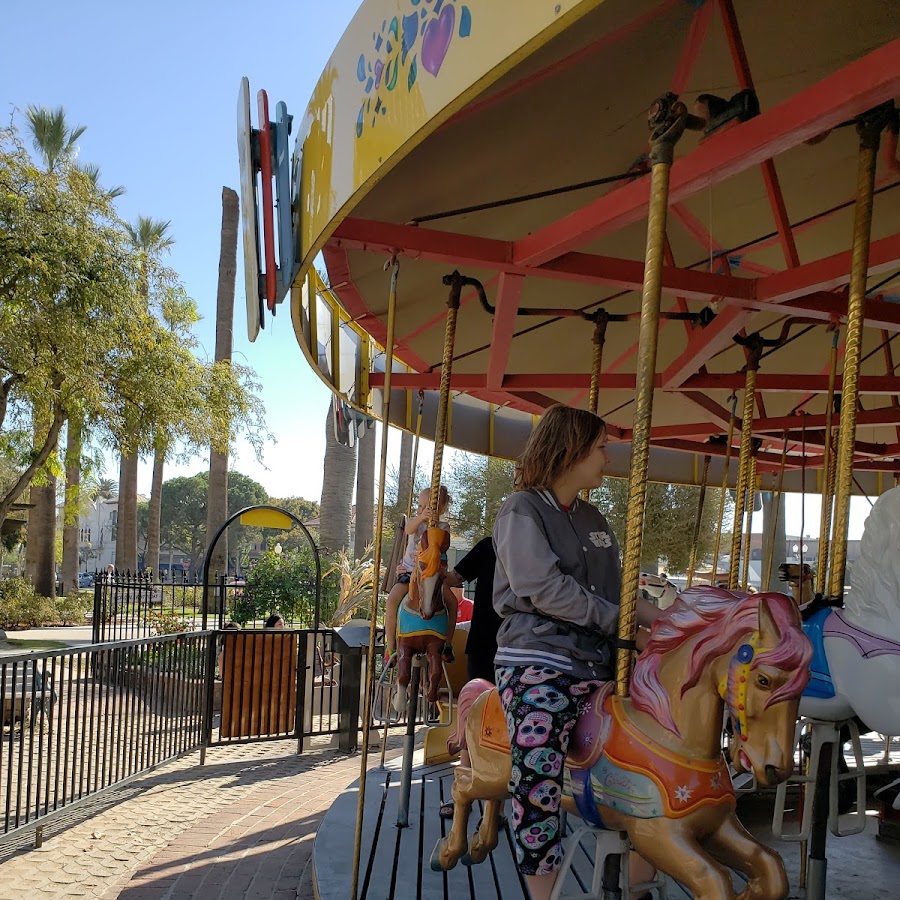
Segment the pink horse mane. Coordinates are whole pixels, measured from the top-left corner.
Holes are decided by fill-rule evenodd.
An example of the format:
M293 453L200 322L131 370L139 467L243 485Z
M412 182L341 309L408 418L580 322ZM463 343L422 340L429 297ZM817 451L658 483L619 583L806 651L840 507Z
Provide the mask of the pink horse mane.
M650 641L635 666L631 687L631 697L634 707L645 712L670 731L680 736L680 732L671 714L668 692L659 677L663 654L680 646L688 639L701 635L692 650L687 678L681 686L681 695L697 684L706 667L715 659L737 648L740 639L759 629L759 606L764 601L781 636L778 646L755 657L751 668L763 663L793 673L787 682L769 697L767 706L786 698L799 695L808 681L812 649L803 632L796 604L784 594L772 592L749 595L707 586L698 586L682 592L676 601L653 625Z

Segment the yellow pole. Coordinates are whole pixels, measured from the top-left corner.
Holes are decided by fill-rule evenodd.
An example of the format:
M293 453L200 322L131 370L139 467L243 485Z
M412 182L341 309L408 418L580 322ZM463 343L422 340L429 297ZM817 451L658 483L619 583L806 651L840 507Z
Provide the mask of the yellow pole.
M385 477L387 468L393 353L395 338L397 287L399 263L395 256L391 261L391 274L387 316L387 338L385 346L385 373L383 391L382 430L377 520L374 550L374 564L370 632L363 711L363 737L360 764L360 773L350 900L357 900L360 862L371 716L371 709L374 681L375 638L381 576L380 566L384 520L385 490Z
M782 494L788 444L788 434L787 429L784 434L782 451L777 484L772 499L771 524L764 556L762 574L765 578L765 584L761 581L761 590L771 590L770 578L774 560L775 544Z
M762 345L751 346L747 364L743 404L739 468L734 510L729 578L729 588L736 591L739 581L743 520L749 475L752 444L752 429L754 414L755 390L756 377Z
M751 458L747 492L748 498L746 516L746 551L743 558L741 582L742 590L747 590L749 582L749 566L751 554L752 530L752 521L757 485L757 459L755 453Z
M651 179L635 392L635 410L632 441L618 631L619 645L617 657L616 692L621 698L628 695L633 653L630 648L636 633L636 613L647 477L649 464L650 433L657 353L662 271L664 255L670 172L675 144L690 123L686 108L674 95L668 95L655 103L648 113L651 132Z
M728 478L732 449L733 438L736 421L736 411L737 397L733 394L728 429L718 515L718 525L715 537L712 570L710 578L710 585L716 584L718 572L718 563L728 484Z
M858 180L854 227L842 385L841 411L835 489L835 503L829 595L837 599L843 595L846 564L850 500L852 485L858 398L858 385L872 221L874 184L877 153L884 121L880 115L865 117L858 125L859 137Z
M439 520L439 493L441 477L443 450L447 435L450 399L450 387L457 318L463 281L458 271L443 279L451 288L447 303L448 309L445 327L445 333L438 407L435 434L429 522L429 527L437 527Z
M839 328L834 328L831 350L826 412L825 439L823 458L824 484L823 484L816 580L816 589L824 593L827 574L831 526L836 454L832 445L833 412L838 350Z
M701 482L697 515L695 523L692 546L691 547L686 587L691 587L693 580L696 565L697 549L701 527L711 458L708 454L704 456L703 472Z

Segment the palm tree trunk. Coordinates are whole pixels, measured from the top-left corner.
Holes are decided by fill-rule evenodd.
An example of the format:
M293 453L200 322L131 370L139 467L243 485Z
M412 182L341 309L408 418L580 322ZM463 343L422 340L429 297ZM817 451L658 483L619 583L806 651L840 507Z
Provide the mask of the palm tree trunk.
M147 539L147 548L145 564L145 568L151 572L151 577L157 577L159 572L161 506L164 468L167 448L160 442L155 449L151 493L148 512Z
M69 419L66 455L66 489L63 522L63 548L61 575L63 595L78 591L79 547L79 516L81 505L80 487L82 440L82 422L74 415Z
M362 559L366 549L373 541L374 529L375 485L375 434L374 421L371 428L367 426L358 444L358 453L356 491L356 513L354 555L356 559Z
M28 514L26 557L26 567L37 594L52 598L56 597L56 574L55 570L56 532L56 477L48 474L46 485L38 487L32 485L30 492L30 501L33 505ZM47 421L36 420L34 427L34 449L46 444ZM50 454L56 449L55 440Z
M401 431L401 438L398 474L398 495L396 499L396 504L405 514L413 484L412 461L414 439L412 434L406 431Z
M356 466L356 445L352 448L340 444L335 437L332 405L329 401L325 427L325 449L322 492L320 506L320 521L319 536L322 549L335 552L350 547L351 506Z
M118 497L115 564L118 571L136 573L137 569L137 491L138 455L136 451L130 455L123 454L120 459L119 493Z
M231 188L223 187L222 198L222 214L217 296L215 362L231 360L233 339L233 328L239 211L238 195ZM207 541L211 540L228 516L227 498L228 490L228 455L211 449L207 506ZM209 567L210 573L227 574L228 549L226 531L213 550Z

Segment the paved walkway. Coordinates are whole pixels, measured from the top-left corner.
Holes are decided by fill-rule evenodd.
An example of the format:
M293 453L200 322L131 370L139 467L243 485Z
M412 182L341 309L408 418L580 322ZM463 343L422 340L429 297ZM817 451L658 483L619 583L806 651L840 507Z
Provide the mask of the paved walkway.
M49 825L43 846L0 856L0 900L59 897L122 898L126 900L238 900L242 898L273 898L277 900L311 900L312 890L307 868L317 827L336 796L359 775L359 757L320 748L296 755L294 741L212 748L202 769L196 753L167 765L99 804L96 800L93 815L83 813L70 825ZM378 752L371 753L370 761L377 766Z

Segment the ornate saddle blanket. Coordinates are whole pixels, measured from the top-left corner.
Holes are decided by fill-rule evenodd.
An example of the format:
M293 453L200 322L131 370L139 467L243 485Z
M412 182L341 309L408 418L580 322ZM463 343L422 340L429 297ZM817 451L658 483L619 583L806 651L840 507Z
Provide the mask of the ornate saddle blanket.
M606 684L591 695L589 709L578 719L570 741L564 778L564 793L573 797L583 818L595 825L603 825L596 806L605 806L636 818L683 817L705 805L736 804L729 771L724 759L704 760L681 756L652 741L629 722L611 684ZM482 744L498 751L510 749L504 713L497 692L492 690L482 711Z
M447 611L443 609L429 619L423 619L419 613L411 609L404 598L399 608L398 615L398 636L401 638L423 636L431 636L441 639L446 639L449 624Z
M824 646L824 633L826 622L832 614L833 610L825 608L817 611L803 623L803 630L813 647L813 655L810 665L810 680L804 691L805 696L824 699L829 699L835 696L835 690Z

